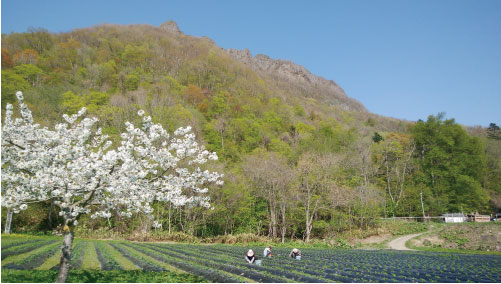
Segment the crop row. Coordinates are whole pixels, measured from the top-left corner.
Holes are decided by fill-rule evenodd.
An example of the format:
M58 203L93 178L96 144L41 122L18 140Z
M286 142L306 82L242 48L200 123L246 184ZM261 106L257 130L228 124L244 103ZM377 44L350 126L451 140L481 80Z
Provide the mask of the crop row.
M291 249L273 248L273 258L261 258L260 253L263 248L251 247L262 261L262 265L248 264L243 257L249 247L218 245L200 245L149 243L136 243L121 241L94 241L75 239L72 252L71 261L73 269L94 270L140 270L162 272L187 272L213 282L294 282L312 283L331 282L501 282L501 255L469 255L415 252L339 250L302 249L303 255L301 260L292 259L288 255ZM2 267L7 269L38 270L57 269L59 264L61 240L42 238L18 238L14 240L2 237Z
M265 274L257 272L243 262L239 265L237 262L230 265L223 264L220 260L212 258L206 255L199 255L191 253L186 250L166 249L163 247L152 244L144 244L139 247L141 249L149 249L156 252L157 254L164 255L169 259L179 260L178 263L187 263L196 268L197 267L210 271L214 268L225 273L228 277L228 279L222 279L217 282L242 282L240 281L249 282L244 279L238 279L241 278L245 278L260 282L285 282L280 277L270 277ZM184 267L184 270L187 270L195 274L196 272L192 271L191 267ZM211 281L215 281L217 279L210 279ZM178 264L173 263L176 267ZM214 278L214 276L210 276L209 277Z
M334 281L349 282L355 281L362 282L464 282L472 281L481 282L499 282L500 276L500 255L492 255L426 254L426 253L383 251L324 250L307 249L303 251L303 257L301 262L287 258L288 250L280 249L272 249L275 256L271 259L263 259L263 266L270 268L281 269L298 274L310 275L318 279L325 279ZM192 246L186 245L182 248L178 245L157 245L174 249L191 250L197 254L205 254L209 252L222 255L230 262L240 261L246 249L237 247L221 246ZM303 282L314 282L309 280L299 281Z
M272 262L267 259L265 259L262 266L249 265L243 260L243 255L237 256L231 256L212 251L207 247L191 247L187 246L183 247L172 246L166 249L185 253L194 256L203 255L205 259L210 259L210 260L229 265L240 266L244 266L263 273L275 276L275 280L281 281L286 280L298 282L308 282L315 283L326 282L326 279L306 273L298 267L291 266L286 269L272 265ZM278 280L276 276L280 277Z

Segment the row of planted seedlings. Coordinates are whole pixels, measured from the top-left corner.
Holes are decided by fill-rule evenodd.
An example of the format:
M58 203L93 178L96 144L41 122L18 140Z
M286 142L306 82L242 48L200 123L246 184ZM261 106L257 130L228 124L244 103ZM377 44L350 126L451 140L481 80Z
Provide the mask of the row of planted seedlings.
M189 259L180 255L168 255L160 253L153 248L149 247L145 244L123 242L119 243L115 243L114 246L118 248L123 253L133 261L137 261L133 258L139 256L144 260L157 266L161 266L168 267L168 270L179 270L199 276L213 282L249 282L244 277L215 269L210 266L204 265L204 262L199 259Z
M402 282L415 282L418 280L414 275L401 273L397 273L397 270L401 270L399 267L400 264L394 265L392 263L385 260L385 255L380 255L377 257L372 257L374 252L366 251L357 251L335 250L330 252L326 255L323 251L314 251L308 252L314 255L315 262L320 263L325 263L323 267L324 271L330 275L339 275L341 276L339 280L345 282L348 280L359 282L364 282L368 281L375 282L391 282L395 281Z
M297 271L299 267L311 268L311 270L303 269L308 274L315 274L315 270L325 278L336 281L349 282L355 281L364 282L370 281L375 282L389 282L393 281L404 282L458 282L458 280L467 281L474 279L478 282L499 282L499 264L500 256L462 255L452 257L441 254L436 255L423 253L415 253L384 251L373 252L367 251L328 250L306 249L300 266L293 266ZM479 272L472 269L473 273L463 273L460 264L475 258L475 262L490 261L482 266L489 266ZM212 249L228 255L232 254L237 257L242 254L242 248L220 246ZM272 263L289 269L287 261L281 257ZM444 268L453 266L448 270Z
M247 269L248 273L258 273L269 277L264 279L259 276L252 276L248 277L255 281L262 282L290 281L295 282L328 282L327 280L320 277L309 274L299 267L290 266L287 270L279 266L270 266L268 260L263 260L262 266L258 266L254 264L248 264L244 259L244 253L247 251L239 247L240 252L238 254L218 249L217 247L209 246L171 245L160 245L164 250L182 252L187 252L194 256L203 255L203 259L209 259L218 263L231 267L231 269Z
M308 265L295 259L291 259L288 255L289 252L285 249L279 249L281 250L274 249L273 252L274 256L271 258L266 258L262 259L262 267L257 267L258 270L265 270L275 275L279 275L293 281L314 283L329 282L330 279L323 277L323 275L312 266ZM247 249L235 247L228 250L229 247L213 246L204 246L202 247L194 247L193 249L197 250L201 253L210 253L217 256L224 255L226 259L231 258L231 261L238 262L245 262L244 255ZM259 259L259 252L256 253Z
M6 249L2 248L2 258L6 257L2 262L2 267L10 269L29 270L35 269L39 270L58 269L61 255L61 241L57 239L46 240L42 239L39 239L32 242L20 244L19 246L10 247ZM85 250L86 246L93 246L85 242L76 239L73 244L71 259L72 267L76 269L92 269L92 267L88 267L82 266L84 258L84 250L88 257L90 254L90 259L85 262L87 264L93 263L94 266L98 266L99 262L94 262L92 255L92 248Z
M24 270L30 270L35 268L41 265L48 258L59 250L60 246L60 241L56 240L45 240L43 241L28 243L6 249L5 251L2 251L2 268Z
M228 266L199 255L194 255L189 252L176 250L177 251L171 250L167 251L155 244L143 244L137 249L143 249L158 256L165 259L173 265L196 275L201 276L213 282L249 282L249 279L256 279L252 281L279 282L276 280L270 279L264 275L257 274L245 268L239 268Z
M384 260L385 270L391 274L404 275L410 277L414 276L420 281L427 280L427 282L435 281L444 282L464 282L472 280L479 282L486 282L487 278L492 278L500 275L499 266L494 264L496 259L499 264L500 256L494 256L494 257L482 255L449 255L441 253L402 252L401 252L378 252L373 255L368 255L369 259L376 259L379 261ZM491 273L493 269L497 270L497 273ZM488 259L495 260L490 262Z
M188 255L196 257L198 255L203 255L203 258L217 264L220 268L233 273L239 273L246 276L251 279L258 282L276 282L297 281L297 274L283 273L274 269L263 266L258 266L251 264L249 264L244 260L243 255L237 258L224 254L207 251L200 251L206 246L192 246L186 245L180 246L174 245L169 247L162 247L163 250L173 251L178 253L187 252Z
M98 241L96 244L97 255L100 263L101 263L101 270L137 270L142 268L134 264L131 260L126 257L118 250L112 246L110 242Z
M304 250L302 258L300 261L289 257L290 249L285 249L278 248L273 249L274 257L264 260L267 266L279 269L284 269L288 271L294 271L299 274L311 275L324 282L330 281L351 282L364 282L369 281L365 275L355 272L345 271L341 269L334 271L329 271L325 270L329 267L328 262L316 258L315 251ZM214 249L233 250L233 248L225 247L221 248L216 248Z
M418 280L414 275L406 275L402 273L397 273L404 271L397 265L393 267L392 263L385 260L385 255L379 255L372 261L370 256L373 252L362 251L332 250L319 250L312 249L305 250L305 254L311 257L304 259L306 263L310 259L317 265L322 263L321 269L326 273L325 277L336 280L345 282L350 281L364 282L368 281L385 282L389 281L410 282Z
M331 281L356 282L464 282L468 281L481 282L501 282L501 255L469 255L434 253L384 251L363 251L304 249L301 262L288 258L289 250L278 248L273 249L275 256L271 259L263 259L263 266L250 265L245 262L244 257L247 248L219 245L202 246L188 245L170 245L150 243L139 244L135 243L100 241L87 241L75 239L72 255L72 266L76 269L93 269L114 270L118 269L171 270L176 267L215 282L285 282L289 281L302 282L326 282ZM60 240L43 238L7 238L2 238L2 265L7 268L16 269L57 269L60 256ZM261 249L255 249L258 256Z
M2 244L2 257L1 255L2 265L4 264L3 260L9 257L18 255L31 252L37 248L53 243L58 242L57 240L35 239L27 242L21 242L15 243L5 247Z
M274 270L274 273L282 274L295 281L302 282L329 282L334 281L351 282L355 279L364 280L360 275L352 273L345 273L342 271L336 271L341 274L333 273L328 273L324 270L327 266L323 265L311 254L303 255L303 258L299 261L289 257L289 249L283 249L279 248L273 250L274 257L263 259L263 266L266 266L267 270ZM235 262L243 258L242 254L245 252L243 248L223 246L210 246L205 248L206 250L210 250L216 253L230 255L235 258Z
M488 279L493 280L499 280L499 265L500 256L490 256L476 255L451 255L440 253L405 252L389 251L348 251L339 253L345 263L356 263L351 266L355 269L361 269L365 270L371 267L375 270L399 280L408 280L404 282L418 281L419 282L464 282L472 280L479 282L487 282ZM464 265L468 265L471 269L465 269ZM496 261L491 260L497 260L498 265L494 265Z
M52 237L48 238L44 237L32 237L26 236L18 237L2 236L2 268L26 270L37 269L49 269L53 266L48 266L46 265L57 258L58 265L60 258L61 239ZM56 261L53 261L54 265Z
M86 270L99 269L106 270L123 269L127 270L136 269L142 269L148 271L162 271L177 270L173 267L178 266L184 271L191 272L215 282L248 282L248 279L239 275L235 275L222 271L208 269L197 260L188 265L185 260L175 262L169 261L176 266L169 265L165 258L159 258L155 253L147 255L143 253L145 248L135 248L127 243L96 241L87 241L75 239L72 250L71 263L73 269L81 269ZM7 268L14 269L58 269L60 257L60 240L52 240L50 241L38 239L28 243L21 241L15 242L18 247L12 246L3 250L6 252L3 257L10 257L1 263Z
M2 248L2 252L3 252L14 247L31 243L34 243L43 241L45 239L37 238L29 238L21 237L23 238L15 237L8 237L2 236L2 242L1 240Z
M276 278L278 276L287 281L300 282L326 282L326 280L306 273L297 267L292 266L287 269L284 267L279 267L269 264L274 264L268 259L261 259L262 263L260 267L254 264L248 264L245 259L244 255L248 248L236 248L238 251L230 252L211 246L203 246L191 247L187 247L182 249L191 250L195 253L208 255L214 259L225 262L231 265L244 265L252 270L256 270L266 275L269 275ZM258 259L259 257L258 249L255 249Z
M386 282L391 280L395 280L399 282L434 282L438 281L447 282L455 281L457 276L453 278L451 277L444 277L438 274L436 267L429 265L430 260L424 262L421 256L404 252L378 251L339 251L337 255L328 256L324 255L318 257L325 260L331 259L330 263L334 262L332 268L327 268L326 271L331 271L338 267L346 274L352 273L354 278L367 278L373 281L381 281ZM413 269L418 262L423 262L422 265L417 265L420 269Z

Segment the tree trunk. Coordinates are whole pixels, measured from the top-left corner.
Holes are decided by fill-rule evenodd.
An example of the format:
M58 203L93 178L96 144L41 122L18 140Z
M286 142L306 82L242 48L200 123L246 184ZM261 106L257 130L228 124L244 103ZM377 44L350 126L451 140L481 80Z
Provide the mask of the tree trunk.
M310 241L310 235L312 230L312 226L311 222L307 222L306 229L306 243L309 243Z
M221 138L222 151L224 154L224 141L223 130L222 128L220 132Z
M273 239L277 238L277 215L276 210L274 207L275 205L271 203L270 204L270 211L271 225L270 223L271 235Z
M310 212L309 210L310 204L308 199L306 214L305 219L306 223L305 221L306 232L305 230L306 238L306 242L309 243L310 241L310 235L312 227L312 225L310 221Z
M389 195L393 203L395 202L394 198L391 191L391 187L390 172L388 162L387 154L385 154L385 159L386 171L386 175L387 187Z
M281 207L282 219L282 226L281 230L282 242L283 244L285 241L285 237L287 228L286 215L286 207L283 203Z
M171 208L172 204L170 202L169 204L168 220L168 232L170 236L171 232L171 216L172 212Z
M10 234L11 230L11 225L13 216L13 212L12 209L9 208L7 212L5 227L5 231L3 232L6 234Z
M426 222L426 219L424 210L424 206L422 192L420 192L420 198L422 207L423 221Z
M54 206L54 202L55 201L51 200L50 211L49 210L48 221L49 229L52 230L52 215Z
M62 253L60 261L58 279L57 277L56 283L63 283L67 282L68 275L71 268L71 264L70 263L71 259L71 255L72 245L74 237L73 226L66 225L64 228L64 238L63 242Z

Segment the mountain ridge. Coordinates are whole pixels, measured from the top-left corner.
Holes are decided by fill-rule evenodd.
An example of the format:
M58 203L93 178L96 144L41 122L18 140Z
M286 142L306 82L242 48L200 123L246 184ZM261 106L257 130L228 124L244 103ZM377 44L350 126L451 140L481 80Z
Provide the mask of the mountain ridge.
M354 99L349 97L339 85L332 80L329 80L312 73L303 66L295 63L292 61L280 59L273 59L267 55L263 54L258 54L253 57L248 48L242 50L230 48L224 50L234 58L258 71L263 71L278 76L293 83L304 84L308 84L326 91L335 97L341 99ZM346 110L363 111L367 112L367 108L357 101L356 101L351 104L341 104Z
M225 52L235 59L257 72L264 73L286 81L301 89L308 88L317 90L315 96L332 105L339 105L345 110L360 112L368 112L367 108L359 101L347 95L342 88L334 81L312 73L305 67L290 60L278 59L274 59L267 55L263 54L257 54L253 56L248 48L243 49L225 48L219 47L211 38L204 36L200 37L184 34L175 21L171 20L160 24L159 28L177 35L185 36L207 40L212 44Z

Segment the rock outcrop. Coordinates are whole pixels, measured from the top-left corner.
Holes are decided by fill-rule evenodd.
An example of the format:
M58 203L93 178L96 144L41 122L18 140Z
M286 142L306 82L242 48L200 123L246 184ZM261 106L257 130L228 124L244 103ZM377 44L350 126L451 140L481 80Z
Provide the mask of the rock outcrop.
M255 70L265 72L299 86L317 90L318 96L323 98L327 101L332 104L342 105L346 109L358 111L366 111L365 107L357 101L348 97L342 88L333 81L313 74L304 67L293 62L279 59L273 59L266 55L260 54L253 57L251 53L248 49L241 50L235 49L226 49L227 53L234 58Z
M172 20L170 20L166 22L161 24L159 27L162 29L172 32L176 34L183 34L183 33L179 28L176 22Z

